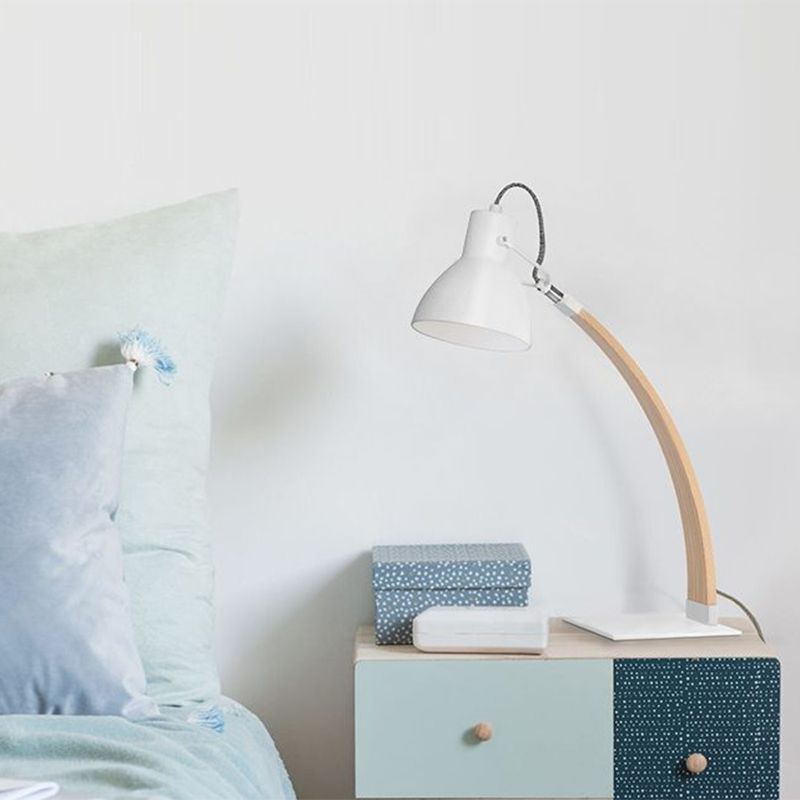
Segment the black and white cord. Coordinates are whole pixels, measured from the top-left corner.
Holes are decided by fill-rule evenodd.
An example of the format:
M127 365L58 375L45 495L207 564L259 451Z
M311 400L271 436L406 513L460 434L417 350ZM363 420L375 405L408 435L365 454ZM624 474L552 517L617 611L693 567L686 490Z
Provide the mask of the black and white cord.
M493 204L498 206L506 192L513 188L518 188L523 190L530 196L534 203L536 209L539 233L539 250L536 260L537 264L541 265L544 259L546 246L545 237L543 213L539 199L530 187L520 182L512 182L503 187L498 193Z

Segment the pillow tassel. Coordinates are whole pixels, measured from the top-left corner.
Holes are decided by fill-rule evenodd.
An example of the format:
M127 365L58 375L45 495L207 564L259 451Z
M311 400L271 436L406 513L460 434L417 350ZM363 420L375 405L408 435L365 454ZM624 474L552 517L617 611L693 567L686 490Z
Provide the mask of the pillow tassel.
M209 704L201 707L190 714L188 718L189 722L204 726L217 733L223 733L225 729L225 719L222 710L215 704Z
M177 368L175 363L158 340L138 326L128 332L118 334L121 353L127 364L134 371L141 367L153 367L162 383L169 385L177 372Z

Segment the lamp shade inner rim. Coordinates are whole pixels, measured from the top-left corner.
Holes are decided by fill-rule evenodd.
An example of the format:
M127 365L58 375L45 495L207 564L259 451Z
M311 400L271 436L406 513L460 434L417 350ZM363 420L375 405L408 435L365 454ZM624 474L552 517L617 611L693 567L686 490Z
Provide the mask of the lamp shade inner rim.
M493 351L512 352L521 352L530 349L530 342L522 339L509 333L466 323L446 320L429 320L415 318L412 323L413 329L422 334L443 341L461 346Z

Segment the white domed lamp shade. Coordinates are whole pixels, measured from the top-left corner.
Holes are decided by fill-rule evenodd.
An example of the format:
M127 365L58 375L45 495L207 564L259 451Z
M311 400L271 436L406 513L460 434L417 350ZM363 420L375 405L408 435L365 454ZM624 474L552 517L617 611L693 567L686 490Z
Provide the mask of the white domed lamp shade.
M471 213L462 256L431 285L416 308L411 327L422 334L458 345L482 349L511 352L529 350L531 343L531 325L527 293L519 278L506 263L508 248L500 243L500 238L512 233L513 223L497 206L489 210L476 210Z

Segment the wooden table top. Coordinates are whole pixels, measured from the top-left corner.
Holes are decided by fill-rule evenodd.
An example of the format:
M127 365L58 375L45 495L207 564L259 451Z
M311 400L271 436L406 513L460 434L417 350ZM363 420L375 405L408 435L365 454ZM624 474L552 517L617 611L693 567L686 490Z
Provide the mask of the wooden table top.
M755 658L775 657L774 651L760 639L749 621L744 618L724 618L720 623L743 630L742 636L651 640L615 642L568 624L562 618L550 618L549 645L542 655L451 653L427 653L417 650L412 645L375 645L374 625L359 626L356 637L354 658L355 662L364 661L426 659L456 660L493 659L521 659L542 660L565 659L666 658Z

